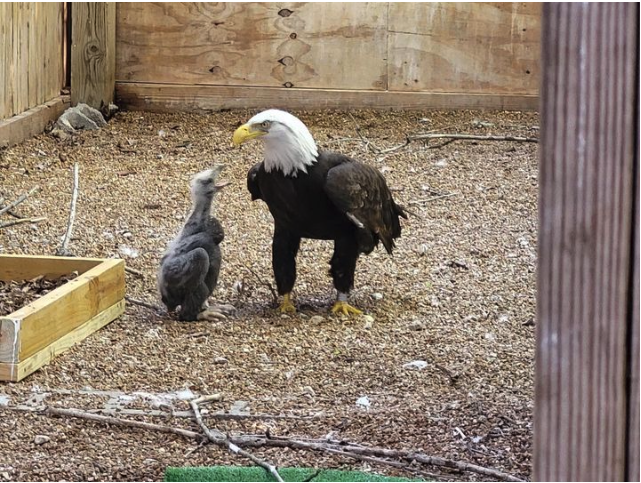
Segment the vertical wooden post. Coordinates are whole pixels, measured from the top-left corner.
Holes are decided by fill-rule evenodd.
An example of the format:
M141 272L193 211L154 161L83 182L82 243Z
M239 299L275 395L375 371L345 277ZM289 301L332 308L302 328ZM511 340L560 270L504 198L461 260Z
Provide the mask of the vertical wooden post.
M638 359L638 338L632 343L634 322L632 306L639 293L633 291L633 215L635 178L638 174L636 107L638 88L636 76L638 53L638 4L608 3L545 3L543 29L542 137L540 167L540 212L536 386L533 479L537 481L621 481L634 472L628 452L638 427L630 429L630 372L635 370L630 357L635 352ZM636 460L638 476L638 449Z
M96 2L97 3L79 2L73 4L72 17L71 81L71 104L85 103L97 109L103 108L113 101L115 85L115 25L116 3Z

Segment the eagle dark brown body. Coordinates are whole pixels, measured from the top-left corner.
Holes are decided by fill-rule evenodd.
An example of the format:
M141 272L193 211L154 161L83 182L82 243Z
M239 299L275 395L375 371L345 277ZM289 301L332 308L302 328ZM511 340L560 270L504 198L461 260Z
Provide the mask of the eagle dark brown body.
M301 238L335 240L334 254L330 263L334 284L339 293L348 293L353 286L356 263L359 254L371 252L381 240L388 253L393 253L394 241L401 233L399 217L407 218L402 208L395 203L383 175L376 169L337 153L320 152L315 163L295 176L285 176L279 169L267 173L263 162L256 165L248 172L248 187L253 200L262 199L267 205L275 221L273 248L273 264L279 295L291 293L296 277L295 259Z

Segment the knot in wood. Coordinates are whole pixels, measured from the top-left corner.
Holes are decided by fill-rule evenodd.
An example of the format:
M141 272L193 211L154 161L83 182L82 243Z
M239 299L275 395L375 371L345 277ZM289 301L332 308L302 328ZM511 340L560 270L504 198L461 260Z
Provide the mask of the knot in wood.
M297 38L297 34L295 33L291 33L289 37L291 38L289 39L295 39Z
M279 16L284 17L288 17L294 12L286 8L283 9L281 9L278 13Z
M293 65L295 61L294 60L291 56L285 56L278 61L279 63L285 66L289 66Z
M289 88L293 87L293 83L289 82L285 82L283 85L284 87Z

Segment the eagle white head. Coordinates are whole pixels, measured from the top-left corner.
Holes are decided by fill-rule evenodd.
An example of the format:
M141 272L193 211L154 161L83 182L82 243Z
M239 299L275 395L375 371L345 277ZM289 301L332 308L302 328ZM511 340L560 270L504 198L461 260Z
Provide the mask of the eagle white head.
M263 140L265 145L264 158L265 171L280 170L284 175L295 177L299 171L307 173L307 167L312 165L317 161L318 150L312 135L302 121L288 112L275 109L270 109L257 114L234 132L233 139L234 144L239 145L248 140L259 138Z

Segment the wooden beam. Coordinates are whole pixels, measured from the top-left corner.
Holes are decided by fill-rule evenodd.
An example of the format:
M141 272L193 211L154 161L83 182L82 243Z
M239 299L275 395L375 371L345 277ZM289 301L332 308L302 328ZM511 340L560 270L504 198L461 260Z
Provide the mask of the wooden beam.
M9 118L5 120L0 121L0 148L5 147L12 146L43 132L49 123L55 121L64 111L69 105L70 100L68 96L59 96L43 104L30 109L22 113Z
M71 85L71 102L74 106L80 103L85 103L97 109L103 109L113 102L115 79L115 63L116 55L115 48L116 4L103 2L78 2L73 4L72 17Z
M117 104L123 109L159 112L203 112L227 109L253 108L258 109L271 108L296 109L342 109L359 108L415 110L430 109L481 109L504 110L538 110L538 96L467 94L460 92L446 93L400 92L365 90L313 89L291 88L199 85L155 84L116 82Z
M0 254L0 281L23 280L29 280L42 275L48 279L56 279L64 275L67 275L75 271L83 273L103 262L103 259L67 257L26 255L22 255Z
M534 481L622 481L626 475L628 408L629 339L632 335L629 321L631 297L639 297L630 290L632 265L633 187L638 170L635 117L639 91L635 76L638 65L638 4L626 3L545 3L543 23L543 66L540 175L540 208L537 349L533 474Z
M633 259L632 269L630 314L628 319L630 336L628 384L629 388L628 445L628 456L625 481L640 481L641 476L640 469L640 455L641 451L640 436L640 307L640 244L639 231L641 227L640 216L640 191L639 148L639 100L638 92L635 104L637 111L635 115L636 123L636 145L634 150L636 159L636 168L632 178L636 180L635 187L635 201L633 206L636 207L636 215L634 219L633 234ZM635 85L639 85L638 77ZM637 65L637 76L639 71Z
M91 318L124 298L125 290L124 260L108 259L81 274L77 277L22 308L0 319L0 361L10 363L20 363L81 325Z
M23 361L16 363L4 363L0 362L0 381L19 381L49 362L58 355L67 350L93 333L105 326L123 313L125 306L125 300L123 299L99 313L75 329L56 340Z

